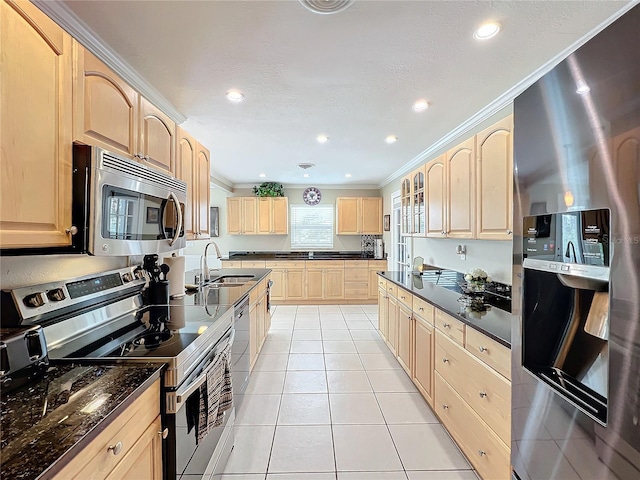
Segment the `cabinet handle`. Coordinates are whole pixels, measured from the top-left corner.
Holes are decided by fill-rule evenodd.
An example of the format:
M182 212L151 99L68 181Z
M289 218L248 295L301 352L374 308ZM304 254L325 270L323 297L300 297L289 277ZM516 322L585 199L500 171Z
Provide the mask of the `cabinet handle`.
M445 236L446 234L445 230L444 232L443 230L441 233L442 236Z
M116 456L120 453L123 447L123 446L122 442L118 442L114 445L110 445L108 448L108 451L110 451Z
M148 155L147 155L143 158L147 161L151 160L150 159L150 156Z
M448 323L443 323L443 328L450 328L451 325Z
M446 404L443 404L442 407L445 411L446 410L450 407Z
M145 158L144 157L143 153L141 152L140 152L136 154L137 157L141 159Z
M484 398L488 395L487 394L486 392L481 392L483 391L479 392L479 396L482 398Z
M506 234L507 233L509 235L511 235L513 233L512 230L507 230Z
M74 225L70 226L72 227L66 229L65 231L67 234L71 234L72 236L77 234L78 232L78 228Z
M483 450L478 450L479 457L480 455L481 457L486 455L486 452Z
M445 364L450 362L449 359L445 358L443 358L443 363L445 363Z
M481 346L479 347L479 351L483 353L488 351L489 350L485 347Z
M166 428L163 430L158 432L158 434L163 438L161 439L166 439L168 436L169 432L168 428Z
M424 311L424 307L419 307L419 311Z

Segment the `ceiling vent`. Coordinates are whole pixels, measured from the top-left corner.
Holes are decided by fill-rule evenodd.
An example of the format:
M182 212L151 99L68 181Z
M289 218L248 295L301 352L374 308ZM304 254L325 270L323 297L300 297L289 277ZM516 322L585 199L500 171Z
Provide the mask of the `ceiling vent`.
M298 0L305 8L314 13L321 14L331 14L338 13L350 7L355 0Z
M297 166L302 169L306 170L315 166L315 164L311 163L301 163L297 164Z

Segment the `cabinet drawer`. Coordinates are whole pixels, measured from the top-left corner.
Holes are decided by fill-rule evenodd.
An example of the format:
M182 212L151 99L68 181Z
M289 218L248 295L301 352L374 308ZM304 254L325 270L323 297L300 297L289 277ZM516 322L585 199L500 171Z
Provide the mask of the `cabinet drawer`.
M242 261L241 261L222 260L222 267L225 268L242 268Z
M461 346L464 346L465 331L465 327L464 323L457 319L436 308L435 311L435 326L442 332Z
M368 283L351 283L345 283L344 287L345 289L345 299L368 299L369 288Z
M397 297L399 302L404 305L410 310L414 309L413 308L413 295L405 290L401 288L397 288Z
M387 293L394 297L397 297L398 289L397 285L394 284L390 282L386 282L386 289Z
M439 332L436 332L435 368L466 402L494 431L506 444L510 444L511 388L510 382L474 357L461 347L457 345Z
M369 260L368 263L369 269L383 271L387 269L387 261L385 260Z
M435 399L436 411L451 434L480 475L485 480L502 480L510 478L510 449L487 426L482 420L436 371L435 378Z
M378 275L377 277L378 287L382 288L386 290L387 285L387 281L382 277Z
M413 298L413 309L414 313L431 325L433 325L434 319L434 313L435 307L431 304L418 297L414 295Z
M368 271L368 261L364 259L362 260L344 260L344 267L346 268L367 269Z
M368 280L369 272L367 269L357 268L349 268L345 267L345 282L363 282L368 284Z
M344 260L310 260L306 262L306 269L344 269Z
M101 479L107 476L127 454L160 413L159 403L160 397L160 381L158 380L144 392L123 412L119 415L78 454L69 461L65 466L53 479L57 480L82 479ZM119 441L122 445L117 455L114 454L115 450L109 450L109 446L116 446Z
M242 261L241 263L241 267L244 268L259 268L263 269L267 267L265 267L266 262L264 261Z
M465 348L472 354L510 380L511 378L511 353L510 349L500 344L494 340L474 329L468 328L466 334L466 339Z
M281 261L265 261L265 268L272 269L305 269L305 261L285 261L279 260Z

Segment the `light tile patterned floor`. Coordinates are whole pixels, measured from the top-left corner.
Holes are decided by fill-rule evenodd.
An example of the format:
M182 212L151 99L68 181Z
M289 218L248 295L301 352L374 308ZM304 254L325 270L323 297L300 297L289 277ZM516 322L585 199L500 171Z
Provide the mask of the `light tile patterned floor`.
M272 327L254 369L241 406L237 412L235 446L221 480L478 480L476 475L376 331L377 306L272 306Z

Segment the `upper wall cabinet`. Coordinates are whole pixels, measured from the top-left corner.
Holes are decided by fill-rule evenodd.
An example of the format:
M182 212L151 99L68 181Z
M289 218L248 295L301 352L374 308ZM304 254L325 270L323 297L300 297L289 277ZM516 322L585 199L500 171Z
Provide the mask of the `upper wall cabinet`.
M262 235L275 234L284 235L288 234L288 197L227 197L227 233L231 235L253 235L257 234Z
M478 239L507 240L512 239L513 219L512 203L513 195L513 160L512 141L513 117L510 116L481 132L476 136L477 158L476 166L477 190L476 215L476 235Z
M409 235L413 233L411 203L412 198L411 197L412 189L411 191L412 175L410 174L402 179L400 192L401 210L401 234L405 235Z
M425 166L423 165L411 174L412 180L411 187L412 191L411 198L411 206L413 221L413 234L417 236L425 236L425 224L426 220L425 209Z
M458 238L474 238L475 227L475 138L474 136L446 153L446 188L447 204L446 227L445 231L447 237Z
M140 161L151 167L172 175L176 175L175 158L176 141L175 137L176 125L172 120L137 92L96 57L78 43L74 41L73 136L73 140L90 145L95 145Z
M0 83L2 87L2 98L0 104L0 115L2 119L0 161L2 168L0 180L0 248L65 246L70 244L71 210L72 140L71 130L72 38L30 2L0 1Z
M445 236L446 220L446 215L447 211L446 204L446 185L445 162L445 156L443 155L425 164L425 182L427 213L426 236L440 238Z
M336 199L337 234L340 235L382 234L382 197L340 197Z
M184 130L178 127L177 135L176 173L178 178L187 183L187 201L184 214L184 228L188 239L204 239L209 238L209 206L210 192L209 187L210 165L209 152Z

